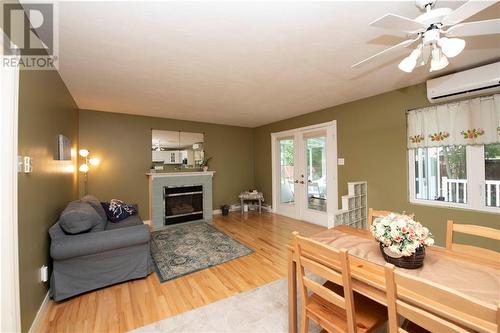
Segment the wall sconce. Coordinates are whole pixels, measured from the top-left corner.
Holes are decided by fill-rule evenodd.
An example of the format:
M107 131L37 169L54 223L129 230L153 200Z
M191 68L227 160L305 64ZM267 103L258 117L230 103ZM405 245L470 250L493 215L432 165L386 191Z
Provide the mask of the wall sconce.
M100 161L98 158L94 157L90 157L90 152L86 149L83 149L79 150L79 155L86 160L85 161L84 163L80 165L79 170L80 172L84 173L85 194L87 194L88 170L89 171L91 166L95 167L95 166L99 165Z

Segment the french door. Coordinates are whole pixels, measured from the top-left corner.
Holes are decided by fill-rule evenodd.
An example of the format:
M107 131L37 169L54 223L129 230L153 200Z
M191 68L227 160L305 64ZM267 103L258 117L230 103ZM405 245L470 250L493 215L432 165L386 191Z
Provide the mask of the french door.
M334 213L337 209L337 172L336 163L337 159L336 144L336 125L334 121L328 123L305 127L272 134L273 191L273 208L276 213L332 228L334 224Z

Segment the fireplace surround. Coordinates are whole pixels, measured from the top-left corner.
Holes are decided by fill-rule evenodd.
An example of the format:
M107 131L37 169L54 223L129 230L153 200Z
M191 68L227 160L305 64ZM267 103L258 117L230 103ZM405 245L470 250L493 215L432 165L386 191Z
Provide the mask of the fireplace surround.
M215 172L213 171L205 172L175 172L169 173L161 172L155 172L147 173L149 180L149 218L156 231L157 230L173 224L190 221L203 221L207 222L212 220L213 211L212 196L212 178ZM185 195L187 192L192 194Z

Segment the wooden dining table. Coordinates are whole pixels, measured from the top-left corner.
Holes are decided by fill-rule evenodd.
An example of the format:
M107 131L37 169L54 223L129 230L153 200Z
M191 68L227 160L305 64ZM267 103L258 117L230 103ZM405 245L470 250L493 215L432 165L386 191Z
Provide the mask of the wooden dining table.
M443 285L465 295L472 297L495 310L500 299L500 261L496 258L478 258L465 254L454 252L438 246L434 246L426 248L426 256L423 267L413 270L403 270L408 273L429 281ZM352 228L342 225L313 235L311 238L334 248L346 248L350 253L351 274L353 290L381 304L386 306L386 298L384 266L385 262L378 246L368 230ZM288 247L288 287L289 309L289 332L297 333L297 275L296 260L293 247L290 243Z

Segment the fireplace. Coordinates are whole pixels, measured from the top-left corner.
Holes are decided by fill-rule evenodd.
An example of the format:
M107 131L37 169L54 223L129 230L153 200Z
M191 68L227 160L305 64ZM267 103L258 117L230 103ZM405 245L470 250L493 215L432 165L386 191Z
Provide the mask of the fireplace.
M187 185L185 186L164 186L164 193L165 219L165 225L169 225L179 223L204 219L203 212L203 185Z

